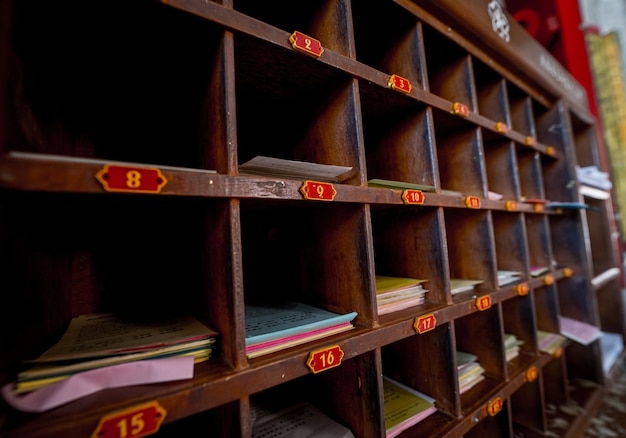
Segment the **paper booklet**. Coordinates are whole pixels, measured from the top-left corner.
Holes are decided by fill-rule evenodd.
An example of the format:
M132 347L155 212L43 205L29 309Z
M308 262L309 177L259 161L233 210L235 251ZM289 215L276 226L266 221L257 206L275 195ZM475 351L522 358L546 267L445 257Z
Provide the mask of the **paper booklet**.
M127 320L121 318L115 313L81 315L72 319L61 339L53 346L38 358L27 362L53 362L94 358L133 353L159 348L164 348L193 341L215 337L218 333L192 316L181 316L166 320L159 320L147 322Z
M384 395L384 402L386 437L388 438L395 437L403 431L418 423L436 411L435 403L435 399L383 375Z
M345 314L339 314L298 302L290 301L283 301L276 303L267 303L259 304L245 303L246 346L248 346L310 332L351 321L358 315L355 311Z
M262 156L257 156L239 166L239 175L253 175L270 176L294 179L313 179L318 181L331 182L341 182L346 180L353 176L356 172L353 167L322 164L284 159Z

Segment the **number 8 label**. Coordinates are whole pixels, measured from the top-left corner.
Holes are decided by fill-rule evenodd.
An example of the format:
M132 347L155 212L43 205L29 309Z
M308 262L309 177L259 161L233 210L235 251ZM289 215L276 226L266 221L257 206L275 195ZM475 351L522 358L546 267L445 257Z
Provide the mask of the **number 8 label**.
M161 190L168 182L159 169L155 168L130 167L126 166L109 165L105 165L96 175L96 179L100 182L105 190L111 192L155 193L160 193Z

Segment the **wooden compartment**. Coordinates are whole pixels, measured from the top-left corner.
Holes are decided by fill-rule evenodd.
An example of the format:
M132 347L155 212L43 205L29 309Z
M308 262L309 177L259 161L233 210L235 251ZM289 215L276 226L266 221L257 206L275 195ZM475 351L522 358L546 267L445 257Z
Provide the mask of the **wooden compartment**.
M462 411L466 413L470 412L479 405L487 402L486 397L506 379L506 367L504 355L503 338L499 307L494 306L490 308L464 316L454 320L455 346L456 350L477 356L477 361L484 369L483 375L484 379L466 391L460 394Z
M468 196L486 197L486 181L483 145L481 130L461 119L447 112L434 110L434 125L435 141L438 157L447 157L438 160L439 175L442 189L451 191Z
M415 87L424 90L428 89L428 77L426 71L424 55L424 46L421 23L408 13L400 6L392 3L383 8L371 2L351 2L356 54L356 59L360 62L365 64L389 75L397 75L409 81L411 88ZM375 33L371 31L377 29Z
M472 57L455 42L431 27L426 25L423 29L426 63L428 78L429 91L435 95L443 98L450 102L463 104L471 111L478 110L472 63Z
M509 42L492 29L489 1L324 1L296 6L283 0L269 4L252 1L139 0L123 6L63 0L52 5L41 0L0 1L0 272L6 281L0 313L0 384L13 383L24 359L35 357L52 345L75 315L110 311L138 320L192 313L220 333L212 358L195 366L193 379L107 389L42 413L23 413L0 400L0 436L96 436L104 419L121 412L131 414L149 402L167 412L157 436L194 435L199 428L219 437L252 438L256 404L279 399L290 405L305 400L360 438L379 437L385 434L384 374L436 399L436 412L403 434L430 437L545 436L554 431L563 406L592 410L611 371L604 368L600 340L586 346L570 341L550 354L540 351L538 331L560 332L559 318L566 315L615 333L625 334L620 265L610 190L584 188L576 178L576 165L598 165L601 149L595 121L572 78L573 92L540 68L572 79L505 11L511 30ZM357 312L352 330L249 358L246 350L246 304L280 299L299 301L336 313ZM349 178L323 186L333 195L319 200L307 196L303 176L248 175L238 167L257 155L352 168ZM426 302L386 314L377 311L376 275L425 278ZM471 353L484 368L485 379L461 394L459 352ZM340 362L320 371L311 366L311 356L329 350L342 353ZM579 437L587 417L573 414L560 432ZM127 169L120 187L113 187L102 174L110 166ZM453 295L452 280L462 278L482 281L475 289ZM420 202L407 203L403 185L425 185ZM498 270L521 272L519 279L505 287L498 284ZM593 209L552 208L547 202L582 202ZM508 334L523 341L517 354L507 356ZM158 173L157 188L144 188L144 171ZM369 187L373 178L401 183L393 188ZM393 87L392 74L411 84L410 90ZM549 270L533 277L536 265Z
M443 245L444 236L442 212L438 209L390 208L372 207L372 230L374 245L375 270L377 275L428 280L423 285L428 291L425 297L426 301L425 305L440 305L449 301L446 293L448 286L448 279L446 275L448 262L444 254L437 250Z

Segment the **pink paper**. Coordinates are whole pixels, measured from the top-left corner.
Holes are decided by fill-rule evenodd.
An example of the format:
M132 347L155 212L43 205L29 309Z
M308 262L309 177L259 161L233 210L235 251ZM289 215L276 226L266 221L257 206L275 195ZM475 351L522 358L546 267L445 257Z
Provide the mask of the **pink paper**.
M2 388L2 395L6 402L15 409L26 412L43 412L96 392L102 389L188 379L193 378L194 364L194 356L185 356L132 362L94 369L73 375L63 380L45 386L32 392L22 395L15 394L12 390L13 383L9 383Z

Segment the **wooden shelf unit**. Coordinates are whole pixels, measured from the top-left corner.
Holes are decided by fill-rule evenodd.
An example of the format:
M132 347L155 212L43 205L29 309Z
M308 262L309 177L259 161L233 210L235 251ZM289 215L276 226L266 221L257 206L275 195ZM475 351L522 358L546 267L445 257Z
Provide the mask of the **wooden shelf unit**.
M600 341L584 346L571 341L554 356L538 351L537 330L558 332L561 314L625 336L626 327L618 261L611 256L615 239L610 196L590 197L577 183L575 165L599 164L597 129L579 85L508 16L509 42L492 29L489 12L495 1L381 1L263 2L248 0L137 0L120 4L73 1L8 0L0 3L0 272L5 284L0 312L0 384L10 384L22 360L40 354L58 338L72 317L92 312L117 312L138 317L192 313L219 331L219 352L207 362L196 365L193 380L106 390L40 414L25 414L0 404L0 434L8 436L91 436L102 416L155 400L168 413L158 434L177 436L200 427L216 436L251 436L250 402L264 395L311 402L358 437L384 437L383 373L435 398L438 411L402 435L426 437L547 436L556 405L575 403L591 410L600 400L605 379ZM337 313L358 312L354 331L253 359L246 358L244 302L267 295L303 301ZM238 165L257 155L353 167L357 173L339 185L332 203L302 199L299 180L238 175ZM375 274L429 279L426 304L385 315L376 314ZM105 190L95 176L107 163L158 168L167 181L159 193L118 193ZM459 394L456 350L474 353L486 370L486 379L465 393ZM405 205L401 191L367 187L373 177L433 186L420 205ZM345 354L341 365L315 375L306 365L311 350L338 344ZM296 30L320 41L325 51L318 58L293 49L288 37ZM503 334L511 332L524 342L519 357L506 363ZM558 210L524 200L587 202L594 210ZM482 279L475 293L451 295L451 278ZM497 270L521 271L521 281L500 288ZM419 317L433 314L437 327L420 334L414 326ZM394 73L412 84L409 93L388 86ZM568 437L582 434L583 416L571 420ZM578 381L593 382L595 389L572 390ZM545 266L550 272L532 278L530 268ZM489 413L490 404L499 397L502 409ZM487 297L488 307L479 311L478 300ZM480 207L468 206L468 196L480 201ZM454 112L465 105L468 115Z

